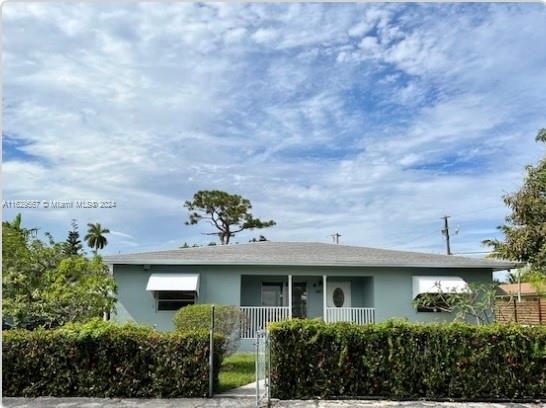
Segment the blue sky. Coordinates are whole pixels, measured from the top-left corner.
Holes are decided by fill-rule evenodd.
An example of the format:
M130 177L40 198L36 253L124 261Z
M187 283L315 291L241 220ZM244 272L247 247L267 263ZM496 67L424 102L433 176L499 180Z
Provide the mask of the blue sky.
M440 216L450 214L452 226L460 230L452 241L454 252L483 251L481 240L497 236L496 228L507 214L500 196L519 188L526 164L537 161L545 150L533 141L538 129L546 126L546 8L538 4L240 4L136 3L124 5L6 3L3 7L4 52L3 199L116 200L118 208L106 210L22 210L25 223L64 239L73 217L81 224L99 222L113 230L105 253L172 248L184 243L208 243L207 225L186 226L183 202L199 189L222 189L251 199L256 216L278 221L274 228L242 234L235 240L245 242L261 233L273 240L330 241L332 232L342 233L341 243L443 253ZM17 211L4 209L3 218L12 218Z

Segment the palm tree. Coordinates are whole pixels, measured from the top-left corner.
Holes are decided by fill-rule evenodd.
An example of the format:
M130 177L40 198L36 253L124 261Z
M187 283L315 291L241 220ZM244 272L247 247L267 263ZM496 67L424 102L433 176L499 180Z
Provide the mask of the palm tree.
M98 252L99 249L102 249L109 243L104 235L110 233L109 229L104 228L98 223L92 224L88 222L88 232L84 238L90 248L94 249L95 252Z
M18 213L12 222L7 221L3 221L1 226L12 228L16 232L22 235L26 240L29 236L32 237L36 237L38 228L22 228L22 218L21 213Z

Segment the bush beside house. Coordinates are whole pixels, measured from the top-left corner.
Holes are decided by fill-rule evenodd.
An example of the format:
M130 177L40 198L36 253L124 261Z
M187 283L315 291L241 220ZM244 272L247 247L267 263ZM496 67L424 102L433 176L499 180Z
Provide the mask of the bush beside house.
M39 329L34 331L14 330L3 332L2 380L4 396L23 396L27 397L48 396L118 397L205 397L208 391L209 371L208 364L209 336L207 331L197 330L174 333L157 333L150 328L129 324L119 325L95 320L85 324L70 324L54 330ZM215 350L215 378L217 382L219 368L221 363L223 339L218 335Z
M435 324L421 325L398 322L359 326L342 323L328 325L318 321L291 320L271 325L272 362L271 367L272 394L274 398L287 399L367 396L397 398L420 398L441 399L445 398L484 399L525 399L546 398L546 328L511 325L494 325L478 326L463 324Z
M240 325L242 316L239 307L227 305L214 305L214 315L215 331L225 338L225 347L227 354L232 354L238 349L240 342ZM208 304L196 304L186 306L178 310L174 318L174 324L177 331L198 330L209 330L211 323L212 309L212 305Z

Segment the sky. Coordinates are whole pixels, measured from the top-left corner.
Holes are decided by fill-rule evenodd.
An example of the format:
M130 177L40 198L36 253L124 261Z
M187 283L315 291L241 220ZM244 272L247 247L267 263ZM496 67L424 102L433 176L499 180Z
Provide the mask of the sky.
M453 253L486 252L480 241L501 236L496 229L508 214L501 196L519 189L526 165L544 156L544 148L533 140L539 128L546 127L546 7L540 4L219 4L166 3L73 4L3 3L3 200L113 200L116 209L3 209L3 219L11 219L20 210L24 224L64 240L74 217L84 234L87 222L99 222L111 231L103 254L177 248L184 242L202 244L210 242L210 225L187 226L183 203L199 190L219 189L251 199L254 216L277 221L276 227L240 233L233 241L243 243L262 234L274 241L333 241L329 234L340 233L342 244L445 253L441 216L450 215Z

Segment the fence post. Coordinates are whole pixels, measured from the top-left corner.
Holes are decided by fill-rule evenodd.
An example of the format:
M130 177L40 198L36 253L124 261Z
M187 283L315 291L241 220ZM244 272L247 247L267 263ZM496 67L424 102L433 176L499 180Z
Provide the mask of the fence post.
M267 401L268 407L269 407L271 396L271 342L270 333L267 333L266 342L266 349L268 354L268 358L267 387Z
M542 325L542 315L541 304L541 300L540 295L537 299L538 312L539 320L539 325Z
M209 397L213 397L214 377L214 330L215 322L214 324L215 316L215 307L213 304L211 307L211 315L209 335L209 393Z
M259 363L259 352L260 332L256 331L255 339L256 341L255 345L256 347L256 365L255 363L256 371L256 406L260 405L259 404L260 398L259 384L260 380L259 375L260 368Z

